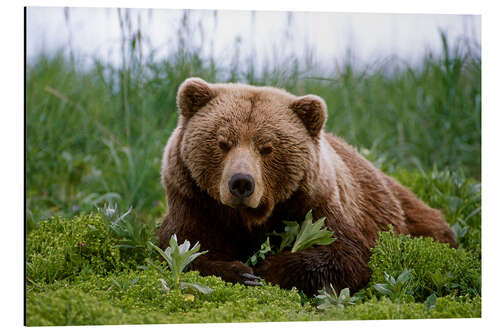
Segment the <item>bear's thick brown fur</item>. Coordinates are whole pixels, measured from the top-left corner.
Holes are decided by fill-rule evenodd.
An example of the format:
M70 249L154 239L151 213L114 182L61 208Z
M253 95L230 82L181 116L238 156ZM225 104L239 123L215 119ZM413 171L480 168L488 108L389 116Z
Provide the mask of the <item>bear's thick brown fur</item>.
M217 275L227 281L254 284L252 274L257 275L284 288L296 287L309 295L330 284L337 290L347 287L353 292L363 287L369 279L370 273L367 263L378 232L392 225L395 232L417 236L428 236L456 247L457 243L449 226L438 211L427 206L398 182L381 172L344 141L322 131L327 115L326 105L321 98L313 95L297 97L283 90L269 87L257 87L241 84L209 84L197 77L185 81L179 89L177 99L180 115L177 127L170 138L164 152L162 171L162 181L167 193L168 213L159 231L160 247L165 249L172 234L176 234L180 242L186 239L201 243L201 248L209 252L197 258L189 267L204 275ZM336 241L327 246L318 246L292 254L288 251L267 257L253 269L243 264L260 246L269 232L283 230L283 220L302 221L307 211L312 210L314 219L326 217L326 225L334 234Z

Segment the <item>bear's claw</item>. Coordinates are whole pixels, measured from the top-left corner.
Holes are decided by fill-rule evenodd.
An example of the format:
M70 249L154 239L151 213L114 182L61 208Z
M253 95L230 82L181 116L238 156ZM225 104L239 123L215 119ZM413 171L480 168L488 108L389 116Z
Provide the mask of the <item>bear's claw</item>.
M261 278L252 274L247 273L244 273L240 274L240 275L248 279L257 280L261 280Z
M247 280L243 282L245 283L244 284L248 286L262 286L262 284L260 282Z
M251 286L262 286L262 284L257 280L261 280L261 278L252 274L248 273L241 273L240 275L248 280L243 281L244 285Z

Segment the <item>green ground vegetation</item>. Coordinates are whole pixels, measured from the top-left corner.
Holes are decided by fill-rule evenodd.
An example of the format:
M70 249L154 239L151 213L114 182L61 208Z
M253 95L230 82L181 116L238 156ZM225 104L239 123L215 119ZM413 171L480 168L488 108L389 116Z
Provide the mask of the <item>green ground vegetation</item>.
M145 247L121 245L137 244L130 240L138 238L131 235L125 237L118 230L129 224L141 223L137 216L127 215L117 221L109 216L124 216L116 212L106 213L105 209L71 218L54 217L41 223L27 235L27 324L31 326L45 325L126 324L218 322L337 320L377 319L481 317L481 254L476 247L480 242L480 211L468 219L469 214L480 207L478 182L472 179L448 183L458 175L452 173L433 178L433 173L423 174L418 171L411 173L405 171L393 175L411 189L429 181L427 192L430 198L439 193L442 198L453 198L461 193L463 183L471 184L471 191L457 207L462 212L453 217L454 212L443 209L448 220L463 224L465 231L459 239L459 248L455 249L427 238L411 238L403 235L395 236L392 231L381 232L369 264L373 272L371 280L367 286L347 300L340 295L328 297L328 302L316 297L308 298L296 290L283 290L267 283L260 287L249 287L225 282L217 277L200 277L197 272L180 273L180 281L210 288L210 293L164 287L175 286L174 275L160 273L169 271L166 262L160 262L158 254ZM155 241L154 228L150 231L148 239ZM449 199L442 199L441 205L449 205ZM408 279L398 278L406 271Z

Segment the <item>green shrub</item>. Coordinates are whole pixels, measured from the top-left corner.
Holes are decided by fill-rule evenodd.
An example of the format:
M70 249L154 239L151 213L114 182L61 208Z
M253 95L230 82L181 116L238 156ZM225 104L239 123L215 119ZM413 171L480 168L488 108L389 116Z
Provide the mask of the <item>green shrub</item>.
M45 294L27 294L26 310L27 326L53 326L82 325L117 324L123 324L127 322L124 319L125 315L122 310L108 303L77 289L71 288L66 288L48 292Z
M149 243L157 243L156 225L150 221L141 222L137 217L137 213L130 208L124 212L119 211L116 203L113 204L109 202L97 209L99 214L103 220L106 230L112 237L117 239L118 241L115 247L120 248L120 253L124 256L137 262L142 263L153 255L153 250Z
M39 227L27 236L27 275L28 281L41 282L50 282L81 274L86 276L90 274L103 274L107 272L136 266L135 260L120 255L120 249L116 247L118 240L110 236L101 217L88 215L67 219L56 217L39 223Z
M395 237L392 230L388 232L380 232L376 246L372 250L372 255L369 262L369 266L372 271L370 286L386 282L385 274L396 277L406 269L411 272L411 277L406 287L417 301L423 301L434 292L438 296L444 296L449 294L458 295L480 295L481 289L481 262L471 254L463 249L453 249L447 244L437 242L430 238L412 238L407 235L399 235Z
M419 171L410 171L401 169L392 175L406 186L422 200L432 207L440 209L443 213L447 221L451 226L457 237L459 244L465 248L471 251L479 258L481 253L481 184L475 180L467 177L460 171L452 172L447 170L439 171L435 169L431 172L424 173Z

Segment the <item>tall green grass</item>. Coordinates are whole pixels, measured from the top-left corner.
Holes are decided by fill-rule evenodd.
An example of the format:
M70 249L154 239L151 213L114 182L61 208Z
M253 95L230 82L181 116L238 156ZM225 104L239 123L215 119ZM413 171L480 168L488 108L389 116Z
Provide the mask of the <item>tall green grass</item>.
M326 100L329 112L326 130L343 137L350 143L360 148L367 148L387 165L409 169L460 169L466 176L480 179L481 163L481 58L468 42L452 43L442 34L442 52L438 54L428 52L417 65L411 66L397 59L358 66L350 52L342 62L315 63L314 50L309 50L306 57L294 54L283 56L278 62L267 59L261 68L257 68L252 58L246 59L239 54L239 41L235 41L234 54L230 60L203 55L200 45L193 45L189 37L198 27L189 20L189 13L185 13L179 27L177 47L161 60L143 54L143 45L146 41L139 28L135 30L127 21L130 17L122 14L121 66L113 66L94 58L90 66L83 66L84 60L62 53L39 55L27 64L26 97L26 176L28 229L35 227L37 222L54 214L68 216L86 212L105 201L114 200L123 208L132 206L141 219L159 218L165 211L163 190L160 183L160 163L163 148L177 121L175 99L177 88L187 77L198 76L212 82L235 81L282 87L296 94L317 94Z

